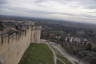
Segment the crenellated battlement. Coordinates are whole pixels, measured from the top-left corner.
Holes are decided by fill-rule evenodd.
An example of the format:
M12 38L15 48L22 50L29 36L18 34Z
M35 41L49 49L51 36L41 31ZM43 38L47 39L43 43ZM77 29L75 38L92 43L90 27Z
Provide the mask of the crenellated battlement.
M27 24L21 24L17 27L16 25L16 29L12 28L11 27L11 31L8 31L0 33L0 64L18 64L18 63L20 60L25 51L28 47L30 44L31 43L40 43L40 38L41 26L38 26L34 24L29 24L31 23Z

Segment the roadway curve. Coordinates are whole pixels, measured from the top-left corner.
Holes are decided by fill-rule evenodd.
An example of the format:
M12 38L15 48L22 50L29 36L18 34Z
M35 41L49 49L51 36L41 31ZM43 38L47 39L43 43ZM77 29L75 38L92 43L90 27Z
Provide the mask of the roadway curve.
M47 43L49 47L49 48L54 52L52 53L56 55L55 51L51 48L54 48L62 55L66 58L73 64L87 64L81 61L77 58L72 56L65 51L60 45L53 42L50 42L46 40L41 40L42 43ZM57 58L58 57L55 57L55 63Z

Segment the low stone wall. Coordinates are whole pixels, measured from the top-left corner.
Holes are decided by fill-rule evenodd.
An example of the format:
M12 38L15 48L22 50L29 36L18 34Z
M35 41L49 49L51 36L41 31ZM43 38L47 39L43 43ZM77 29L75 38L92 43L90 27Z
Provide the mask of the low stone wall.
M34 31L32 26L31 28L30 28L23 32L17 35L16 33L11 34L13 35L8 36L8 34L7 34L3 36L1 34L0 39L0 64L18 64L18 63L20 60L22 56L30 44L32 42L37 43L41 42L39 41L40 39L40 30L39 30L34 27Z

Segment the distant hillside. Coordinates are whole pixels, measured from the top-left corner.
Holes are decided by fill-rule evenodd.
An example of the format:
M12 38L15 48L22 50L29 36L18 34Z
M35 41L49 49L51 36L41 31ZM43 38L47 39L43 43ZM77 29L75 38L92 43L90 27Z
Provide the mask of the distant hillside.
M95 30L96 28L96 24L82 23L70 21L62 20L49 19L39 18L29 17L25 17L11 16L4 16L0 15L0 19L9 19L20 20L29 21L30 20L36 22L40 22L38 23L45 25L43 24L47 25L45 24L49 25L48 24L52 25L56 25L61 26L59 25L66 27L80 28L85 29L90 29Z

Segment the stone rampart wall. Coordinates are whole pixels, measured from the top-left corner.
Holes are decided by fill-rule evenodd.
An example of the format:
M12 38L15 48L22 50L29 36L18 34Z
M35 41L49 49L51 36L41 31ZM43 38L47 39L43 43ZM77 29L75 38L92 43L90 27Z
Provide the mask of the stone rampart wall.
M20 60L22 56L30 44L30 43L34 42L35 43L39 43L40 41L40 29L36 29L39 27L29 27L31 28L27 29L24 31L17 34L18 33L14 33L9 36L8 34L0 35L0 64L18 64L18 63Z

